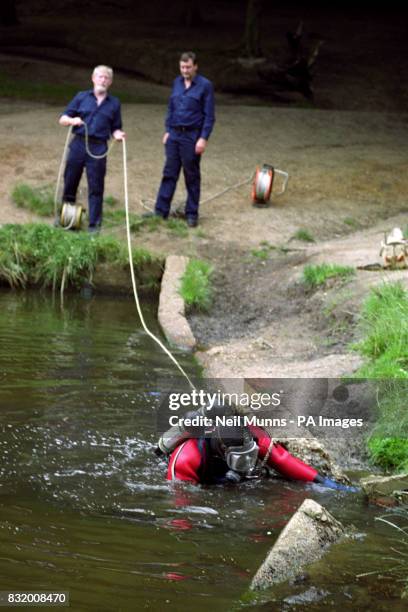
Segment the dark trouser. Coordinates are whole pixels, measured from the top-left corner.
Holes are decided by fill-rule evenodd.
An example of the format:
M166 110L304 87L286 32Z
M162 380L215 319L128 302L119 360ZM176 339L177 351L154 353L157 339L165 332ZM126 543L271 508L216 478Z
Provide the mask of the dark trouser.
M199 130L181 132L171 129L170 134L165 146L166 160L162 179L157 198L155 209L156 213L166 218L169 213L172 199L175 191L181 168L183 168L185 182L187 193L187 198L185 210L186 218L197 219L199 205L201 176L200 175L200 162L201 156L195 153L195 145L199 137Z
M102 213L104 186L104 180L106 172L106 157L102 159L95 159L86 154L85 141L75 136L71 143L64 173L64 185L63 202L70 202L74 203L76 200L77 191L84 167L86 168L87 179L88 183L88 203L89 227L100 226L102 222ZM93 155L101 155L106 152L107 147L105 143L101 143L89 142L89 149Z

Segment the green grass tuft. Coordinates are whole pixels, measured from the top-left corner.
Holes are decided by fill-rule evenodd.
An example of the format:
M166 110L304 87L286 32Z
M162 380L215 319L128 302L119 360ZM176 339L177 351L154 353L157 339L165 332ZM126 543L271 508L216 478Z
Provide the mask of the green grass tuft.
M146 229L150 232L154 232L165 225L165 221L159 216L156 216L144 218L140 216L139 218L137 227L132 227L132 231L136 232L142 229Z
M362 227L360 222L352 217L347 217L343 219L344 224L345 224L352 228L356 230L361 228Z
M128 253L122 242L111 236L99 235L95 241L96 259L98 263L116 263L124 265L128 263Z
M105 199L103 200L104 204L105 204L110 207L114 207L119 203L118 199L113 196L109 195L103 198Z
M251 255L261 260L267 260L269 257L269 249L263 247L259 249L252 249L251 251Z
M307 288L314 289L325 284L328 279L337 278L344 280L354 275L356 271L352 267L333 264L327 264L326 263L319 265L308 265L303 268L303 282Z
M164 221L159 217L154 217L144 218L140 215L133 213L129 213L129 219L130 231L133 233L137 233L143 229L146 229L151 232L156 230ZM124 209L120 209L116 210L108 210L104 212L104 226L108 228L121 226L125 227L126 221L126 213Z
M187 227L185 222L182 220L173 218L169 218L166 224L169 230L178 236L184 238L182 237L187 237L189 231Z
M270 251L276 250L277 247L276 247L265 240L264 240L259 243L261 248L253 249L250 252L252 256L257 258L261 260L265 260L269 259Z
M408 470L408 438L390 437L379 437L376 435L370 438L367 445L372 459L375 463L386 470L399 471L404 471Z
M295 232L291 238L292 239L294 239L305 242L314 243L315 241L314 237L312 235L307 229L301 228Z
M381 286L373 289L363 304L359 326L362 339L351 347L365 357L365 362L355 374L358 378L378 379L378 418L374 429L367 443L368 449L375 463L385 469L400 470L408 470L408 412L406 408L408 393L408 293L401 283L386 283Z
M125 227L126 221L126 214L124 209L118 209L116 210L106 210L103 216L104 226L107 228L111 228L119 226ZM129 220L130 228L131 232L137 232L143 224L143 221L140 216L134 213L129 213Z
M185 304L189 307L194 309L206 311L210 308L212 297L211 285L210 281L213 271L213 267L208 263L204 261L195 259L191 259L188 264L184 274L181 280L180 294L184 300Z
M359 372L363 376L371 378L408 378L408 293L400 283L386 283L379 287L373 289L363 305L360 323L362 338L353 348L366 358L367 362Z
M25 208L41 216L49 216L53 214L54 210L54 194L52 189L50 186L36 187L32 187L26 184L19 184L14 187L11 196L13 201L18 207Z
M133 263L136 268L143 265L153 263L156 259L148 250L141 247L137 248L132 248L132 257ZM127 256L126 259L127 261Z
M137 233L143 230L150 232L154 232L160 228L164 228L181 238L185 238L189 235L189 231L184 220L173 218L169 218L166 222L159 216L144 217L134 213L129 213L130 229L132 233ZM125 211L121 209L115 210L107 210L104 214L104 225L107 227L113 227L123 225L124 227L126 220L126 215ZM205 237L205 235L202 231L198 230L194 233L199 237Z
M63 290L67 285L80 286L85 280L89 280L97 264L102 262L115 263L124 266L128 261L127 249L123 243L110 236L103 236L91 237L86 233L65 231L43 224L28 224L26 225L6 225L0 228L0 278L8 283L12 287L24 287L29 284L39 284L49 287L61 286ZM154 258L150 253L143 249L136 249L132 252L135 266L153 262Z

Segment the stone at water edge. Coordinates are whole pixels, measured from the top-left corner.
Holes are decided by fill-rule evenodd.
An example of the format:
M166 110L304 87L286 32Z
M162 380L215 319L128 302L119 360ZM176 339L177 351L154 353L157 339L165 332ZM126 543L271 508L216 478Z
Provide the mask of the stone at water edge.
M332 477L337 481L346 484L351 484L349 479L342 469L331 457L329 452L322 441L312 436L305 438L301 437L295 438L286 438L278 436L273 438L275 442L283 446L293 455L309 465L311 465L320 473L327 476Z
M284 528L265 560L256 573L250 585L250 590L263 590L273 585L295 577L303 570L305 566L320 559L327 549L329 545L337 541L344 532L344 526L332 516L327 510L312 499L306 499Z
M408 490L408 473L407 473L390 476L380 476L374 475L360 479L360 484L369 501L382 506L389 506L398 505L398 503L406 503L407 497L405 494Z
M166 258L165 268L162 280L159 299L158 318L159 322L168 341L172 345L185 350L193 350L196 345L196 341L185 315L185 308L184 301L179 292L181 284L181 279L186 269L188 262L188 257L171 255Z

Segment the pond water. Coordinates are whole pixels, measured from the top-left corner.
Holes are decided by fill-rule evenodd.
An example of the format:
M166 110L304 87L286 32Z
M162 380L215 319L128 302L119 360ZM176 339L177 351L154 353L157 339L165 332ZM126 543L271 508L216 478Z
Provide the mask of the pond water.
M63 307L48 294L4 292L0 292L0 456L0 582L2 590L69 591L72 610L164 610L182 612L190 609L220 611L248 608L259 610L404 609L399 596L403 585L384 570L397 563L386 558L399 556L390 547L398 547L398 533L374 518L385 513L366 506L362 496L324 490L315 486L272 479L228 488L203 488L168 484L165 480L166 465L153 454L156 441L155 413L161 401L160 381L178 374L166 355L146 336L139 325L133 300L74 296L66 298ZM306 497L311 497L328 508L342 522L356 526L355 536L332 548L322 561L313 565L298 584L285 584L249 603L244 597L252 576L285 523ZM199 374L199 368L189 354L175 353L191 377ZM159 333L152 306L145 306L147 324L154 333ZM378 572L356 578L365 572Z

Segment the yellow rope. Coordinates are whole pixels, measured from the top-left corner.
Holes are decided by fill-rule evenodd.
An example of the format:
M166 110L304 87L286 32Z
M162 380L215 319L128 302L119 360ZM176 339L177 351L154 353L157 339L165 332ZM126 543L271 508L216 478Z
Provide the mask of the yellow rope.
M62 175L66 162L68 147L72 133L73 126L69 126L65 142L62 156L58 172L56 188L54 196L54 215L57 219L58 211L58 205L62 203L59 197L59 193ZM102 159L108 156L115 142L114 138L106 151L103 155L94 155L89 148L89 141L88 128L85 122L83 124L85 131L85 146L87 154L94 159ZM69 222L65 229L70 229L75 221L75 218L70 221Z
M144 319L139 300L135 275L133 261L129 213L128 181L127 174L127 160L126 141L122 138L123 152L124 195L125 203L127 240L132 285L137 311L143 328L149 337L151 337L170 358L188 382L193 390L196 388L185 371L165 345L148 329ZM68 146L72 130L72 126L70 126L67 135L58 175L54 201L54 205L55 215L57 215L58 200L58 196L62 173L62 169L65 163ZM106 157L109 153L114 143L114 141L103 155L99 156L95 156L89 151L88 140L88 131L85 123L85 143L87 154L96 159Z
M133 290L137 311L144 330L162 349L170 358L188 382L193 390L196 388L185 371L172 354L162 342L150 331L145 323L139 300L135 275L133 261L129 213L128 183L127 178L127 163L126 142L124 138L122 141L123 149L124 186L126 221L127 241L129 257L129 261L132 283Z
M65 165L68 147L72 131L72 126L69 127L66 138L62 156L59 168L55 193L54 198L54 215L56 219L58 212L58 208L59 192L62 174L63 168Z

